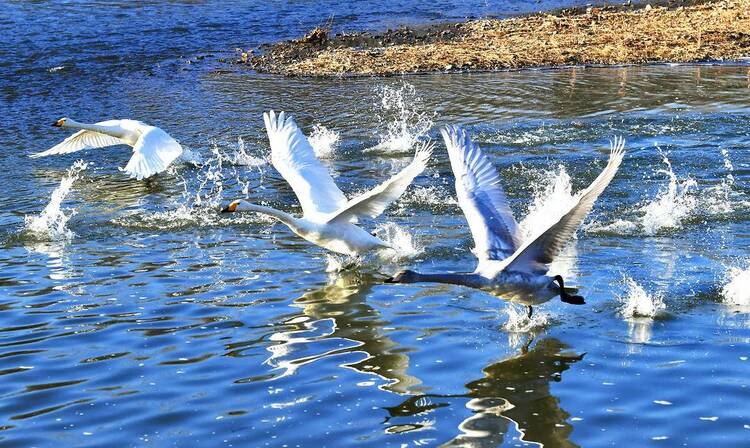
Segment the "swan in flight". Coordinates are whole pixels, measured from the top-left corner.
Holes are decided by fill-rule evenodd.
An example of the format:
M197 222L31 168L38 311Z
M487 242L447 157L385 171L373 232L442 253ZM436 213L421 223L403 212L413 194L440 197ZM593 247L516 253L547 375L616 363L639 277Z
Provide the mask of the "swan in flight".
M310 143L291 117L282 112L278 115L272 111L263 114L271 148L272 164L291 186L299 201L303 211L303 218L298 218L282 211L240 200L232 201L222 212L252 211L270 216L283 223L299 236L312 243L337 253L354 256L381 249L393 249L389 244L355 224L359 218L375 218L403 194L415 177L422 173L431 154L432 144L423 144L417 149L413 161L403 170L375 188L350 200L345 197L321 162L317 159Z
M551 222L548 228L528 241L522 243L516 222L500 183L500 176L489 160L463 129L451 125L440 130L447 147L455 181L458 202L466 218L475 243L474 252L478 259L478 266L473 273L445 273L423 274L408 270L400 271L385 282L394 283L435 282L462 285L488 291L511 301L527 305L530 318L533 311L532 305L542 304L558 294L563 302L574 304L585 304L583 297L570 294L572 288L565 288L563 278L559 275L552 277L547 275L549 266L592 208L596 200L613 178L621 163L624 155L624 139L616 138L612 141L608 164L590 186L577 195L577 201L556 222Z
M124 169L119 168L133 178L139 180L147 178L166 169L175 159L181 155L183 150L180 144L160 128L148 125L139 121L126 119L120 120L109 120L91 124L80 123L68 118L61 118L51 125L55 127L81 129L47 151L30 155L30 157L37 158L52 155L72 153L80 150L104 147L123 144L131 146L133 150L133 154Z

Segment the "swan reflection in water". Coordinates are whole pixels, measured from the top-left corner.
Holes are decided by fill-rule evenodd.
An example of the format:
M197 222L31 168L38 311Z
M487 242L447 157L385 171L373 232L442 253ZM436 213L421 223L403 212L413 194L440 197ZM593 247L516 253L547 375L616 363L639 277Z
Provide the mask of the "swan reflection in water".
M566 352L566 346L557 339L547 338L540 341L524 353L492 364L483 369L484 377L467 383L468 393L459 395L444 395L430 394L411 397L398 406L387 409L390 415L386 420L387 432L394 433L418 430L426 425L433 426L440 425L439 409L453 407L452 415L459 411L455 407L463 405L472 413L458 425L459 435L442 445L448 447L495 447L501 445L505 438L518 434L520 441L552 447L576 447L568 439L572 431L572 426L566 422L570 415L560 407L560 401L550 392L550 383L561 381L563 372L572 364L581 360L584 356ZM420 423L400 423L416 417ZM432 419L430 413L436 414Z
M389 323L381 318L377 310L367 304L365 299L374 285L381 283L370 275L356 272L343 272L331 276L327 285L309 292L294 300L292 306L300 308L303 312L286 317L283 323L287 330L274 333L269 339L280 343L267 347L271 354L264 363L282 371L278 376L290 375L303 365L331 356L360 354L365 357L357 361L344 363L340 365L371 376L377 376L387 381L380 389L401 394L408 393L410 387L420 383L418 379L406 373L409 366L408 348L402 347L388 337L384 329Z

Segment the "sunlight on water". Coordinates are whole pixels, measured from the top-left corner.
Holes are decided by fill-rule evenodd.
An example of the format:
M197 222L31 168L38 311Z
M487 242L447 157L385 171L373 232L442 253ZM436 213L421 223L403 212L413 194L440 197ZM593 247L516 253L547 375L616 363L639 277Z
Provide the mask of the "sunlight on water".
M721 293L724 299L725 304L744 307L750 306L750 268L745 269L734 267L729 270L726 277L727 282L722 288Z
M309 143L312 146L317 157L325 159L334 157L337 148L340 140L340 134L334 130L329 129L324 126L319 124L315 124L308 138Z
M662 298L660 293L650 294L634 280L631 277L625 276L623 282L627 290L625 294L619 297L621 304L620 313L624 318L641 317L648 317L653 318L666 309L666 306Z
M379 109L375 111L381 130L377 133L378 143L372 150L396 153L407 152L414 146L416 142L425 137L434 124L433 120L436 113L427 111L423 100L417 93L415 87L411 84L404 82L398 87L385 86L376 89L376 93L379 99L378 105Z
M62 178L59 185L52 193L48 204L38 216L26 216L24 232L35 239L56 241L69 239L74 236L73 232L66 228L66 224L71 217L75 214L75 210L71 209L66 213L61 207L63 201L70 192L75 181L81 177L81 173L87 168L88 164L80 160L73 163L73 165L67 170L67 174Z

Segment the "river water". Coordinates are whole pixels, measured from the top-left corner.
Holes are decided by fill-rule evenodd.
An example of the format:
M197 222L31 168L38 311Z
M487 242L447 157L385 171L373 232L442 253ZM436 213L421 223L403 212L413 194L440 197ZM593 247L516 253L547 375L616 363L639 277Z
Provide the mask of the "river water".
M750 68L746 65L697 65L594 68L340 80L292 79L261 75L218 61L263 42L296 36L333 16L334 30L382 29L400 24L528 12L527 2L414 1L384 7L355 2L270 2L265 6L239 2L5 2L0 20L0 111L4 119L0 150L0 446L396 446L745 446L750 440L750 289L749 222ZM516 215L527 234L544 227L604 166L610 137L625 136L627 154L621 170L552 269L580 287L588 303L576 308L554 300L538 308L530 322L523 310L482 292L445 285L386 285L382 279L404 266L426 271L473 269L472 240L455 199L448 159L437 128L448 123L463 124L497 164ZM232 199L244 197L296 213L300 211L293 193L270 164L261 113L271 108L294 114L347 196L366 190L407 164L416 141L439 140L429 169L380 219L363 224L400 247L396 256L343 272L328 272L342 262L259 215L219 215L218 209ZM62 115L85 121L132 117L164 128L190 151L190 159L152 180L136 183L117 171L128 159L128 148L116 147L42 159L26 157L59 141L67 134L48 125ZM534 10L561 5L543 0Z

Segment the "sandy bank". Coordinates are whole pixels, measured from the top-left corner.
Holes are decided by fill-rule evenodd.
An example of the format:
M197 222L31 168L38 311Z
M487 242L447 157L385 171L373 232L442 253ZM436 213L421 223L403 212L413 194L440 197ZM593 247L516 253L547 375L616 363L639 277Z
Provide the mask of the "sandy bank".
M739 59L750 57L750 0L726 0L685 6L616 6L570 10L505 19L484 19L418 28L402 28L378 34L360 33L331 36L324 30L316 29L302 39L284 42L262 48L259 54L243 54L239 62L247 64L259 71L294 76L358 76L450 71L489 70L595 64L599 65L668 62L689 62Z

